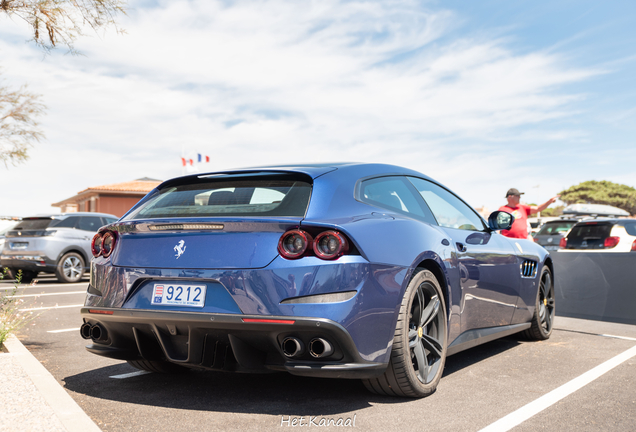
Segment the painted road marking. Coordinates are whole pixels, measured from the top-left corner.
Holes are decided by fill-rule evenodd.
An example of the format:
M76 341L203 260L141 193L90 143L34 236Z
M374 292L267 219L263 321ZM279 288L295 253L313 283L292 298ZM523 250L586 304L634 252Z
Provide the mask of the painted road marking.
M52 288L65 288L81 286L86 286L86 283L77 283L73 284L57 284L53 285L53 284L49 285L39 284L41 285L36 284L32 285L19 286L15 291L20 291L28 289L38 289L42 290ZM0 287L0 291L12 291L16 287L12 286L10 287Z
M74 328L70 329L65 329L55 330L47 331L47 333L59 333L75 331L79 331L81 329L77 328Z
M515 411L502 418L481 430L480 432L506 432L554 404L598 378L612 369L635 356L636 356L636 345L626 351L605 362L534 401Z
M80 304L76 305L70 305L58 306L46 307L30 308L24 309L20 309L18 310L22 312L31 311L44 310L55 309L68 308L81 307L85 305L83 304Z
M59 295L80 294L86 294L85 290L81 291L63 292L48 293L34 294L32 294L6 296L6 298L18 298L31 297L50 296Z
M119 375L110 376L109 378L118 379L124 379L147 374L152 373L148 371L135 371L137 372L133 372Z

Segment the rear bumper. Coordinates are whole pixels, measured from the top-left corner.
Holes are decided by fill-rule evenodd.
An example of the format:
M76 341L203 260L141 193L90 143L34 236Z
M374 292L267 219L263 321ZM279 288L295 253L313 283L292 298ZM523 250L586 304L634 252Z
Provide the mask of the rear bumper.
M369 378L382 374L388 364L366 361L361 357L351 336L339 323L323 318L226 314L99 308L85 307L81 311L84 322L90 326L100 326L101 337L86 347L89 352L106 357L125 360L136 360L141 359L170 362L196 368L251 372L286 371L296 375L338 378ZM323 358L313 358L308 351L309 342L316 338L327 340L333 347L333 353ZM304 344L304 352L292 358L285 356L280 345L286 337L295 337Z
M3 254L0 259L0 266L16 270L40 272L54 272L56 268L56 262L43 255L11 255Z

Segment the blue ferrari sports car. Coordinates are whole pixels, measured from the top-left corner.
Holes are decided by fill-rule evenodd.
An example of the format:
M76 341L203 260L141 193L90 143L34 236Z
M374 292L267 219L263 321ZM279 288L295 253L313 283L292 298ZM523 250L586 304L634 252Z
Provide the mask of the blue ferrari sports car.
M379 394L421 398L434 392L443 372L446 356L519 331L535 341L550 338L555 310L552 261L546 250L530 241L506 238L496 231L509 228L514 220L508 213L494 211L486 221L453 192L421 173L391 165L345 163L341 164L263 167L186 176L166 181L153 190L117 222L101 228L93 239L90 281L82 314L81 336L91 340L87 351L106 357L125 360L138 369L167 373L192 368L246 372L286 371L295 375L362 379L367 389Z

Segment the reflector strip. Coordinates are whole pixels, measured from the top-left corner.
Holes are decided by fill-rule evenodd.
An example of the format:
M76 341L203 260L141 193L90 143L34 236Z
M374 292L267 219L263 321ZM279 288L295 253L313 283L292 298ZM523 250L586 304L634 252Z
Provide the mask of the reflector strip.
M270 319L262 319L242 318L243 322L250 323L267 323L288 324L294 324L296 320L292 320Z
M95 310L89 309L89 313L100 314L114 315L112 314L115 312L111 311L99 310Z

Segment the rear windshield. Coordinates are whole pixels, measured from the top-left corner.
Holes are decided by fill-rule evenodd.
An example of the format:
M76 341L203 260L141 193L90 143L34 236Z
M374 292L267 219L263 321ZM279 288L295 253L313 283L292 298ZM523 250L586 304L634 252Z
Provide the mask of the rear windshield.
M584 249L588 249L597 247L602 248L604 244L604 240L609 237L612 228L612 224L584 224L573 227L567 237L567 248Z
M18 223L13 229L14 230L24 231L31 230L42 230L47 228L51 223L54 220L50 218L39 218L35 219L25 219Z
M311 186L308 182L277 176L277 178L240 178L228 180L201 179L196 183L170 186L162 189L124 219L126 220L171 217L264 216L303 217L307 209L311 192Z
M542 226L537 235L554 235L560 233L565 233L571 229L576 223L574 220L569 222L563 222L547 223Z

